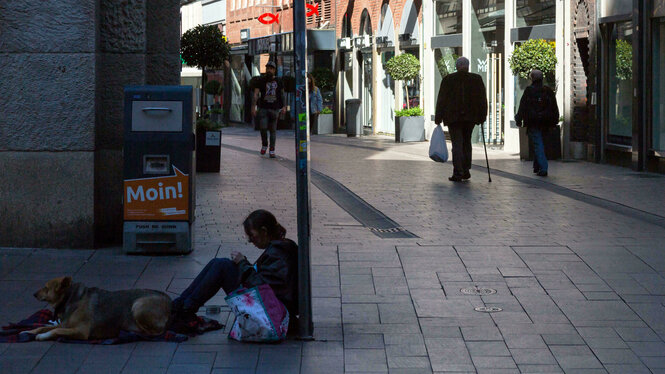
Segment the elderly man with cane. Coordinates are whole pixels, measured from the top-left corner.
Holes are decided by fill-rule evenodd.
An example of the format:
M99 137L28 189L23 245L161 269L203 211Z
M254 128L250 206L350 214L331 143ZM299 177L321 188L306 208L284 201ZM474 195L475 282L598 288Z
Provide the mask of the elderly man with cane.
M469 60L463 56L456 60L456 72L448 75L442 79L437 100L435 119L436 124L444 123L448 127L452 143L452 152L454 171L449 180L455 182L461 182L470 178L471 158L472 154L471 139L472 132L475 125L484 123L488 111L488 107L484 83L480 75L469 72Z

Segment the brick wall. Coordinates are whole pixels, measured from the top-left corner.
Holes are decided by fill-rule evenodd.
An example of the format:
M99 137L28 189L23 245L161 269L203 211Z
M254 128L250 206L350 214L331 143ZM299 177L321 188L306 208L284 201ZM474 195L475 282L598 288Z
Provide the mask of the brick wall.
M374 35L379 31L379 24L381 17L381 8L384 3L388 3L393 16L395 30L399 30L400 23L405 7L406 0L385 1L383 0L339 0L336 7L337 11L337 24L336 22L337 37L340 38L342 34L344 14L350 14L353 36L360 35L360 29L361 17L364 10L367 9L370 17L372 30ZM422 21L421 16L421 1L413 1L419 14L419 20Z

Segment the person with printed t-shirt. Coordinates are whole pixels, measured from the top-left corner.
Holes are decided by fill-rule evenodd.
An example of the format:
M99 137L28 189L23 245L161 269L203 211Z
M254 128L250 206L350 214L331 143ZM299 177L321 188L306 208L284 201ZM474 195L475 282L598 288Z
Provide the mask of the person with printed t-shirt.
M259 154L264 155L269 145L269 154L270 158L275 158L275 147L277 122L280 114L284 113L286 109L283 100L283 88L281 83L276 76L276 66L273 61L269 61L266 65L266 73L262 76L254 90L252 105L252 115L258 123L259 129L261 134L262 146ZM269 144L268 142L268 130L270 133Z

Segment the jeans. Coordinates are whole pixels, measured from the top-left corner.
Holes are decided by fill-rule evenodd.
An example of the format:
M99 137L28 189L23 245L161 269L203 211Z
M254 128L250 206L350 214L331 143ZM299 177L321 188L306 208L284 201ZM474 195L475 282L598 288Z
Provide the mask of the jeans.
M474 126L472 123L456 123L449 126L449 133L451 138L452 148L453 166L454 168L453 175L461 177L469 173L471 166L472 153L471 138Z
M272 109L258 108L257 113L257 119L262 141L262 146L266 146L270 145L270 149L274 151L276 139L276 131L278 118L280 110L278 109L274 110ZM270 143L268 143L268 139L267 132L270 131Z
M531 127L526 130L533 144L534 149L534 153L533 166L534 171L539 171L548 172L548 162L544 151L543 130L539 128Z
M177 298L173 302L174 307L181 307L183 310L196 312L202 306L219 291L222 287L227 295L240 286L240 276L238 267L232 260L225 258L215 258L210 261L198 275L186 290Z

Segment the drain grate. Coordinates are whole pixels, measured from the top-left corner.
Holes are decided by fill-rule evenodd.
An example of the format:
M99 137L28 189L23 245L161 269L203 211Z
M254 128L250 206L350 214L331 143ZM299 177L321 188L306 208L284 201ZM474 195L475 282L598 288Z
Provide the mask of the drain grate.
M498 307L488 307L485 306L481 307L477 307L473 309L478 312L491 313L498 312L502 311L502 308Z
M464 288L460 289L460 292L467 295L486 295L495 294L497 291L494 289L475 286L474 287Z
M404 231L408 231L405 228L401 227L397 227L384 229L372 227L368 227L369 230L374 232L383 233L395 233Z

